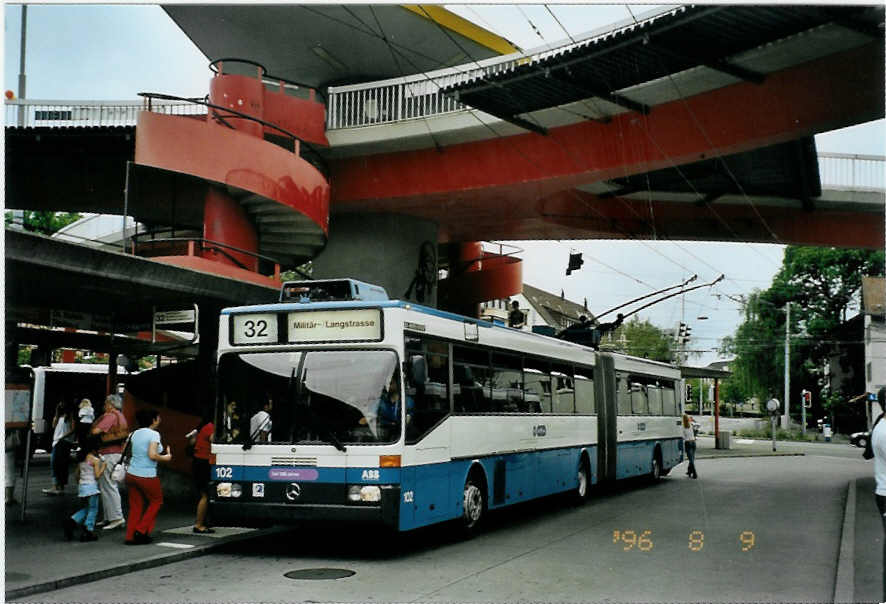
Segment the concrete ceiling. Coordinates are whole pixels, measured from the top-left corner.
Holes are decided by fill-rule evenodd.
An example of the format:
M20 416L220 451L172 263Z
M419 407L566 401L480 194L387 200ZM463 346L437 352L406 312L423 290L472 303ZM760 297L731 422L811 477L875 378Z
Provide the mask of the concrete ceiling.
M172 19L210 60L228 57L247 59L262 64L270 74L317 88L335 84L355 83L396 77L468 63L517 50L510 43L438 7L387 5L270 5L238 4L234 5L168 5L163 7Z

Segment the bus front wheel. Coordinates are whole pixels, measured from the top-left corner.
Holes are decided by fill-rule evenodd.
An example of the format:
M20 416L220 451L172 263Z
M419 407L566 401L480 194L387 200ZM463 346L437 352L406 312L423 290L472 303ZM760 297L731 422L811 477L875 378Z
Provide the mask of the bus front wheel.
M475 474L467 478L464 488L463 497L463 529L469 534L475 532L480 524L485 514L485 501L484 492Z

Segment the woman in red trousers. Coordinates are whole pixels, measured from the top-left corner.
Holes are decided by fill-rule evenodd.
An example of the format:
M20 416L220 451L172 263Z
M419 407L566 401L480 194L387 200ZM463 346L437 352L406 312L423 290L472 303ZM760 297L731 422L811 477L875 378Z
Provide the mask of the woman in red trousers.
M161 482L157 474L157 461L168 462L172 459L171 447L164 454L160 435L157 429L160 423L159 411L144 408L136 413L137 422L141 427L132 433L130 442L131 448L131 459L125 480L128 490L129 511L125 544L130 545L138 545L150 543L156 517L163 502Z

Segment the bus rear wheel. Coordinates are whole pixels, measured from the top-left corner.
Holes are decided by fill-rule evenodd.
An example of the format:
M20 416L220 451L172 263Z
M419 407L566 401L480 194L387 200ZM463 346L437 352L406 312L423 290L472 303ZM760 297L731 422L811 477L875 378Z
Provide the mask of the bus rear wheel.
M588 499L590 492L591 480L591 476L588 463L587 458L583 456L579 463L577 474L578 483L574 493L574 501L579 504L583 503Z
M463 496L463 508L462 525L465 533L470 534L476 532L482 521L485 515L486 507L484 492L476 476L471 474L465 482Z
M653 456L652 462L652 466L650 476L650 480L653 482L657 482L661 479L662 475L662 465L660 455L657 451Z

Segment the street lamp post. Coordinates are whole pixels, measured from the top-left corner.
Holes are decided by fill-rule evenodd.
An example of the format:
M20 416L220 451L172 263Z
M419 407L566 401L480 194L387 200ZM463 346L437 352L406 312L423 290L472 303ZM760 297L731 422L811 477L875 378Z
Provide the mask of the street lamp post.
M785 365L784 372L784 407L783 426L785 430L789 429L789 425L790 377L790 301L787 301L785 305L786 312L785 331L784 360Z

